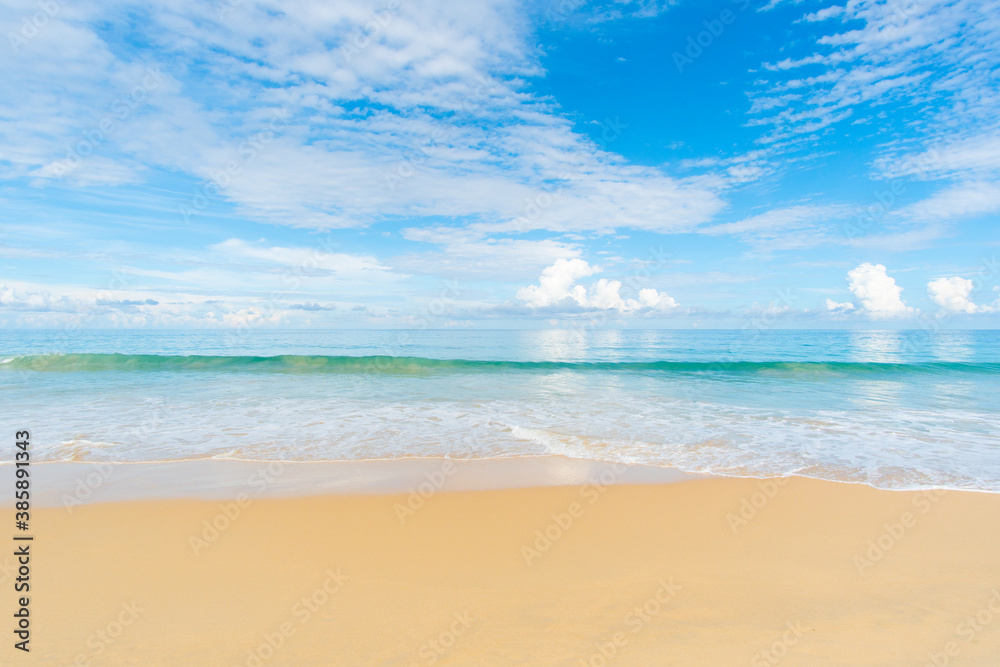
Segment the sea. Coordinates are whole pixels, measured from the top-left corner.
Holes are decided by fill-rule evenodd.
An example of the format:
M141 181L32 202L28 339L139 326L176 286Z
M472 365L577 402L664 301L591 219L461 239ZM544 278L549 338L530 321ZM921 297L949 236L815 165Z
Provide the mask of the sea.
M287 331L262 329L200 331L122 330L0 330L0 433L31 430L34 461L143 462L206 458L295 461L390 459L409 457L488 458L549 455L657 466L729 476L803 476L897 489L948 488L1000 492L1000 331L610 330L606 329L478 330ZM15 447L0 447L0 462L13 461Z

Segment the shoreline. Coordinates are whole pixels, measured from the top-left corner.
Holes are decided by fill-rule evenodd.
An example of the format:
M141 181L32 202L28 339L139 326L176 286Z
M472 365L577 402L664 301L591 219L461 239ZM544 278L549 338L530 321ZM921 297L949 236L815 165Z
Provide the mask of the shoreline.
M98 502L121 502L153 500L231 500L240 496L280 498L334 495L389 495L416 491L425 493L453 492L596 484L659 484L714 477L665 467L608 462L555 455L474 459L455 459L432 457L338 461L263 461L232 459L198 459L146 462L84 462L68 461L32 463L32 500L35 507L73 506ZM0 484L13 485L15 466L9 463L0 464ZM0 507L13 506L14 499L0 496Z
M554 454L483 458L412 457L383 459L296 461L207 458L158 461L93 462L81 461L48 461L31 463L33 506L42 507L70 506L100 502L182 499L230 500L242 495L273 498L336 495L386 495L419 491L439 492L489 490L597 484L667 484L700 479L763 480L803 479L855 486L894 493L914 493L933 491L996 495L1000 492L982 489L965 489L942 486L921 488L889 489L854 480L834 480L798 474L775 476L689 472L665 466L614 462ZM15 467L12 462L0 462L0 485L13 485ZM13 507L14 498L0 495L0 507Z

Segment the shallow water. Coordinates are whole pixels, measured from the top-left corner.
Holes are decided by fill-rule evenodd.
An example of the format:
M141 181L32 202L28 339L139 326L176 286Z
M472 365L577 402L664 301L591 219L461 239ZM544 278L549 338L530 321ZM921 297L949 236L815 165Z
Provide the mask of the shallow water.
M758 475L803 474L820 478L859 481L887 488L945 487L1000 491L1000 331L564 331L348 331L326 332L9 331L0 332L0 397L5 407L0 423L7 432L30 427L38 460L139 461L213 457L270 460L340 460L420 456L489 457L554 453L583 458L674 466L688 471ZM10 461L14 453L4 448L0 460Z

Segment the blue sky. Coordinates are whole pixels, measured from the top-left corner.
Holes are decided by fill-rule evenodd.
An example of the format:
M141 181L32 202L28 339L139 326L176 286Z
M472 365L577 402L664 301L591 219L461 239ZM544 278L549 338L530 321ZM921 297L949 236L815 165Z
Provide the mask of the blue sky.
M1000 3L923 0L833 3L804 0L693 2L535 2L403 0L364 2L51 2L0 3L0 295L0 327L568 327L996 327L1000 322L1000 112Z

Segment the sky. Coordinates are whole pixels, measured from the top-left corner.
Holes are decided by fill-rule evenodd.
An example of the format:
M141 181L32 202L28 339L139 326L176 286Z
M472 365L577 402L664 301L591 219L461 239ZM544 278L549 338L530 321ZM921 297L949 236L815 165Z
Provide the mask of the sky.
M0 327L583 328L998 328L1000 319L1000 1L633 0L497 0L253 1L0 0Z

